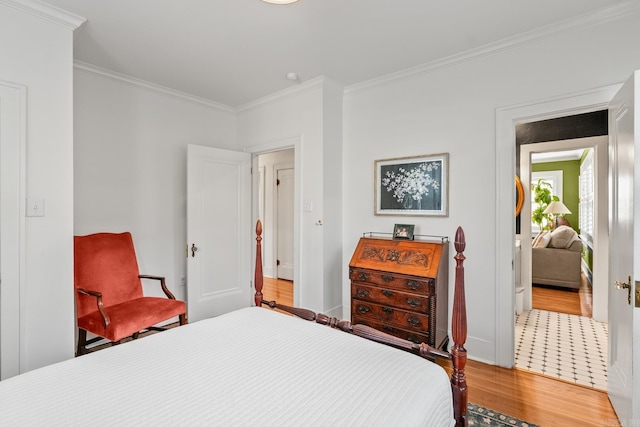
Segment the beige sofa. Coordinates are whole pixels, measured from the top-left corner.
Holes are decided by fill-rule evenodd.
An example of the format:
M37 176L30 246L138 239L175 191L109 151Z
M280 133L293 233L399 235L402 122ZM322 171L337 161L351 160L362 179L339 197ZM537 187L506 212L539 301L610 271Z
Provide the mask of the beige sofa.
M581 263L582 243L576 232L569 228L563 226L552 232L549 239L541 239L547 240L545 248L545 242L541 243L534 242L534 246L532 249L532 283L556 286L574 289L579 289L581 280Z

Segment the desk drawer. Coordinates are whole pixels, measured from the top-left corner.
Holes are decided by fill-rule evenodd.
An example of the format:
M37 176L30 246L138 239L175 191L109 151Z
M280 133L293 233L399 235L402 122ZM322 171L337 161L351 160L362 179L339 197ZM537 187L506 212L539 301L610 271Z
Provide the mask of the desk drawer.
M366 301L356 300L352 300L352 318L358 317L359 318L377 322L394 327L426 333L429 329L429 320L427 315L417 313Z
M352 283L351 288L351 295L353 299L356 299L404 309L421 313L429 314L430 302L433 297L417 295L383 288L369 286L359 283Z
M418 344L423 343L433 346L436 345L430 339L428 335L412 331L409 331L382 324L383 323L374 322L368 319L355 316L352 324L362 324L392 335Z
M388 289L393 289L425 295L434 295L435 291L435 280L428 278L419 278L372 270L367 270L352 268L350 270L350 280L363 283L368 283L382 286Z

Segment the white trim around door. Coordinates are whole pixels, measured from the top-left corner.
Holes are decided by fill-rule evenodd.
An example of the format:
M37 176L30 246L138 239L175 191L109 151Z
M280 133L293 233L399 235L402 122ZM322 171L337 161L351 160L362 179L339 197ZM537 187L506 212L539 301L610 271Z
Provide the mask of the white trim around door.
M496 365L512 368L514 362L515 316L514 272L515 222L514 217L515 195L514 186L516 145L514 128L517 123L524 123L589 112L607 108L609 102L621 85L612 85L565 96L496 109L496 165L497 169L496 194L496 214L495 218L496 240L495 266L497 283L495 296L498 309L495 319L496 351Z

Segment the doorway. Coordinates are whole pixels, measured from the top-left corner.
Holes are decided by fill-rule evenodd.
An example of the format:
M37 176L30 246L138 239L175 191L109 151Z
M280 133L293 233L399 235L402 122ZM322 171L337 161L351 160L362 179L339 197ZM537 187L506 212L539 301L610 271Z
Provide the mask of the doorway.
M525 145L520 147L520 168L521 178L529 188L540 179L548 183L553 195L569 213L559 222L540 223L538 228L530 220L534 205L531 196L522 211L520 227L521 234L516 236L523 248L521 261L528 266L519 278L528 291L526 309L516 313L514 350L516 367L589 387L606 390L607 328L607 251L602 250L607 232L607 136L594 137ZM574 237L561 248L553 244L538 244L542 240L534 236L570 235ZM592 188L590 198L580 192L580 186ZM558 227L557 233L545 230L563 223L569 227ZM592 317L594 303L602 322Z
M294 245L295 195L295 148L290 148L276 151L258 154L257 159L259 171L259 199L258 217L262 220L264 228L263 241L263 269L265 280L265 286L263 290L266 300L273 299L282 304L293 305L294 297L294 281L295 259Z
M514 364L515 315L514 259L515 249L514 237L516 229L513 219L516 202L516 193L514 189L514 176L516 172L514 161L516 154L516 133L514 129L517 124L565 116L569 114L579 114L608 108L609 103L622 85L616 84L581 92L573 93L566 96L543 100L496 109L496 156L497 178L496 219L497 229L495 253L495 266L497 274L497 280L495 328L496 333L495 358L496 364L503 367L511 368Z

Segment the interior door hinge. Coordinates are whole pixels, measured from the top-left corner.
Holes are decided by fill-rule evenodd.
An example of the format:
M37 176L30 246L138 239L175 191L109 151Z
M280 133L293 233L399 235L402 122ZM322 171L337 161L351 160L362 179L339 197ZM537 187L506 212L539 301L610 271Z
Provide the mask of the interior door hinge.
M278 178L276 181L276 185L280 185L280 181Z
M279 266L280 265L280 261L279 258L276 262L276 265Z

